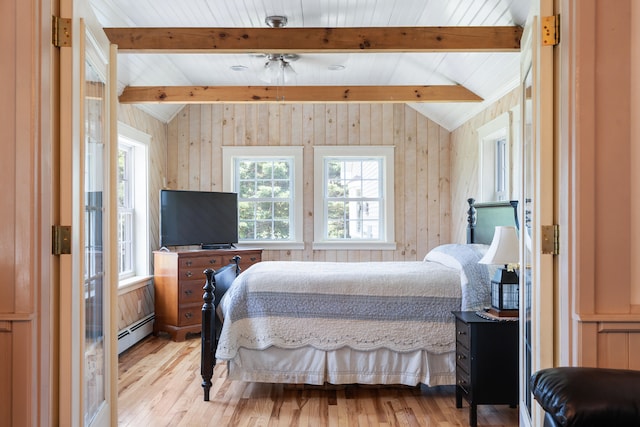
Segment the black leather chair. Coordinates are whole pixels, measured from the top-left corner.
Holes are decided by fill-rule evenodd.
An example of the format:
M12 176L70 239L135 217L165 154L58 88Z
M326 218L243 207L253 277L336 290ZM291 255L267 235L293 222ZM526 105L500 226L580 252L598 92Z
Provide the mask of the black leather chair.
M610 427L640 427L640 371L613 369L578 367L557 367L537 371L530 379L533 396L546 412L545 417L545 427L567 427L571 426Z

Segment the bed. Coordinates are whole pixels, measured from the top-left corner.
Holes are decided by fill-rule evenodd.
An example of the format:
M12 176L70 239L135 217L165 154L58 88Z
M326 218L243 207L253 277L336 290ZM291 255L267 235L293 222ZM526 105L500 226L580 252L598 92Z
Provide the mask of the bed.
M394 384L435 386L455 384L455 325L452 310L481 310L489 304L489 283L493 267L477 263L491 243L495 225L517 225L516 202L477 204L469 198L467 244L445 244L432 249L422 261L384 262L320 262L266 261L253 265L240 274L236 262L217 271L207 270L202 320L202 375L205 400L209 400L212 373L217 359L226 361L229 379L255 382L310 384Z

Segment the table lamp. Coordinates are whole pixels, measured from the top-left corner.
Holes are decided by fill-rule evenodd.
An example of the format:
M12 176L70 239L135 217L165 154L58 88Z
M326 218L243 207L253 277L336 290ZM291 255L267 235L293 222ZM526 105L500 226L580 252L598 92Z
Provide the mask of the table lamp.
M508 265L518 263L518 241L516 228L512 226L496 226L493 239L489 248L479 263L495 265L505 265L497 269L494 276L491 281L491 305L488 312L499 317L517 317L519 308L519 278L517 272Z

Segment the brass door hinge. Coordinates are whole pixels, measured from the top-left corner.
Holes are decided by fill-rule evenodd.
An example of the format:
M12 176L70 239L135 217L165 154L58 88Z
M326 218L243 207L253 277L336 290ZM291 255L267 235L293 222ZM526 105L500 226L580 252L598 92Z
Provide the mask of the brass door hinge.
M72 23L71 19L64 18L53 16L52 19L52 44L56 47L71 47L71 27Z
M559 15L554 15L552 16L546 16L541 18L542 24L542 42L543 46L556 46L559 42L560 32Z
M542 226L541 229L542 236L541 249L542 254L546 254L559 255L559 226L554 224L555 225L550 225Z
M52 254L54 255L71 254L71 226L54 225L52 228Z

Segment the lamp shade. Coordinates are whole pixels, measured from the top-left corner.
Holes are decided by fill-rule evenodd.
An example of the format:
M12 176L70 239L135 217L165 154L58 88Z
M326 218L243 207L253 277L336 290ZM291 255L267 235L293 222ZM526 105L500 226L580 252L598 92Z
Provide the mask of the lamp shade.
M519 262L518 261L518 240L516 230L516 228L512 226L496 226L492 242L488 250L479 263L486 264L500 264L505 265Z

